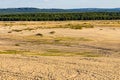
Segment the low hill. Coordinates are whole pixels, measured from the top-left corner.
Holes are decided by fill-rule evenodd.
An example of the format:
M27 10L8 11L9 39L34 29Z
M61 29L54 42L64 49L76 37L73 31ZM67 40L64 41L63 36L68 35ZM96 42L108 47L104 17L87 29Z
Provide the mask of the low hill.
M0 9L0 13L24 13L37 12L120 12L120 8L86 8L72 9L46 9L32 8L7 8L5 9Z

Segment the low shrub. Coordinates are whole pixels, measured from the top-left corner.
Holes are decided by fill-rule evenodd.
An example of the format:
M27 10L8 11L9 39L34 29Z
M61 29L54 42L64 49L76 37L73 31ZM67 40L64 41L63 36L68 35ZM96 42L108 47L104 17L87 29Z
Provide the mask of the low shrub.
M48 32L51 34L55 34L55 31L50 31L52 32Z
M42 38L43 34L39 33L37 33L36 36L41 36Z

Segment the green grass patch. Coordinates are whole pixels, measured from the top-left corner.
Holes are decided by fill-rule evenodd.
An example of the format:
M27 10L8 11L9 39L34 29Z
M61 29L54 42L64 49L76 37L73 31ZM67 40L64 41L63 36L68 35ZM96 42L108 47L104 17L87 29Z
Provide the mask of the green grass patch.
M101 57L101 55L97 54L90 53L88 52L79 53L71 52L55 52L51 51L53 52L40 53L36 53L31 55L44 56L75 56L88 57Z
M47 44L60 45L68 46L72 45L77 44L83 41L94 41L92 40L87 38L81 37L49 37L51 36L46 37L48 36L38 37L42 35L41 34L39 35L38 33L38 36L34 35L35 36L27 36L23 39L27 39L25 40L34 44Z
M94 41L92 40L87 38L81 37L77 39L79 40L77 41Z
M55 53L60 53L61 51L57 49L49 49L45 51L48 51L46 52Z
M25 52L26 51L22 51L10 50L6 50L4 51L0 51L0 54L21 54Z
M49 50L45 50L47 51L42 53L36 53L30 54L28 55L32 55L45 56L76 56L89 57L99 57L103 55L93 53L91 52L71 52L63 51L56 49L47 49Z
M88 23L83 23L85 24L70 24L60 25L56 27L59 28L65 28L76 29L89 28L93 28L94 26L93 25Z
M103 55L93 53L91 52L84 52L82 53L77 53L75 54L80 55L84 57L99 57Z
M39 56L76 56L89 57L100 57L103 55L93 53L91 52L78 52L80 53L76 52L69 52L63 51L56 49L50 49L46 50L46 52L37 53L37 52L21 51L11 50L0 51L0 54L21 54L26 55Z

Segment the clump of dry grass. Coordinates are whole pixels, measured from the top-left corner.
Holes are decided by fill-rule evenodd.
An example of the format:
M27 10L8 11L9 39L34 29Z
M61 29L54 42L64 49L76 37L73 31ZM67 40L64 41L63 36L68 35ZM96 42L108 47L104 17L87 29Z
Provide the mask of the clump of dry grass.
M6 50L4 51L0 51L0 54L19 54L25 52L23 51L11 50Z
M90 24L86 23L82 23L84 24L70 24L60 25L59 28L65 28L76 29L89 28L93 28L94 26Z
M12 33L12 31L8 31L8 33Z
M22 30L27 30L30 31L35 29L33 28L28 28L30 27L24 29Z
M20 44L15 44L15 46L20 46Z
M39 33L38 33L34 35L38 36L43 37L43 34Z
M69 52L63 51L56 49L50 49L46 50L46 52L41 53L37 53L27 54L30 55L43 56L75 56L88 57L102 57L102 55L101 54L97 54L89 52Z
M55 34L55 31L50 31L52 32L48 32L51 34Z
M24 30L14 29L11 31L16 32L22 32Z

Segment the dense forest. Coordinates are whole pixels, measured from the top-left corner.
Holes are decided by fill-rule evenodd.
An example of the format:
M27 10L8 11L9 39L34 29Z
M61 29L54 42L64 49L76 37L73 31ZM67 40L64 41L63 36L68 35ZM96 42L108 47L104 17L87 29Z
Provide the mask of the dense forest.
M73 20L116 20L120 19L120 12L84 12L80 13L22 13L8 14L0 14L0 21L58 21Z

